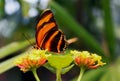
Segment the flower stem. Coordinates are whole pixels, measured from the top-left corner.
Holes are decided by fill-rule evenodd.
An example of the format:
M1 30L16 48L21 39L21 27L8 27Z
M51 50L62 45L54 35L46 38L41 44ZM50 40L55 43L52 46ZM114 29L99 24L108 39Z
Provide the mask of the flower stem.
M36 81L40 81L40 80L38 76L36 70L37 72L36 68L32 70L34 76L36 80Z
M57 69L56 76L56 81L62 81L61 78L61 69Z
M85 69L84 67L81 67L79 76L77 80L77 81L81 81L81 79L84 73Z

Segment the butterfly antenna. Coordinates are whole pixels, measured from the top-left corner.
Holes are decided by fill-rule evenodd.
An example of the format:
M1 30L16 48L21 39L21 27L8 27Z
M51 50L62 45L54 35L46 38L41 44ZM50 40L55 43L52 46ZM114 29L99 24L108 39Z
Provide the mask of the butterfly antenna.
M71 38L67 40L68 44L70 44L75 42L79 39L76 37L72 38Z
M31 38L27 35L26 36L23 32L23 35L27 41L32 45L30 46L34 46L34 44L28 39ZM28 38L28 37L29 37L29 38Z

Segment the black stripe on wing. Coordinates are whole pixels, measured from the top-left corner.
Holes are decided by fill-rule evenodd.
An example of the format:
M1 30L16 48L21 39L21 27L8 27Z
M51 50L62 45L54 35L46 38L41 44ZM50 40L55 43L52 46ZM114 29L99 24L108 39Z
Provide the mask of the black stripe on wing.
M62 33L59 31L57 35L53 38L50 44L50 51L57 52L58 52L57 46L60 39Z

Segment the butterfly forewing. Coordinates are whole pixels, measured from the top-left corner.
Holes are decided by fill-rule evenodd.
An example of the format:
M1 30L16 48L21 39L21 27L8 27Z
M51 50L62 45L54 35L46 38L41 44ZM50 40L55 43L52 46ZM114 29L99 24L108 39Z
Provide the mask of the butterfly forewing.
M47 10L43 12L39 19L38 24L37 22L36 33L36 38L37 48L43 49L47 49L49 51L56 52L60 52L64 51L64 49L66 46L66 42L63 32L59 30L55 20L53 14L51 10Z
M50 30L55 29L57 30L58 29L56 25L56 23L53 17L53 12L52 14L51 10L45 10L38 19L38 21L36 29L36 42L38 47L41 47L42 46L42 42L43 42L46 35Z
M48 9L46 10L38 17L38 21L36 29L36 31L41 29L44 25L44 24L48 23L53 22L57 25L52 12L52 11ZM58 29L57 26L56 28Z

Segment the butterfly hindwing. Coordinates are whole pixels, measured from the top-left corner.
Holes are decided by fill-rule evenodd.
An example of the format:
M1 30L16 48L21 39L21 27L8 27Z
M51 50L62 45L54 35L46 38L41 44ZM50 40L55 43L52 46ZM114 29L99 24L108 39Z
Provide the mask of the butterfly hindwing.
M37 22L36 33L36 38L37 48L43 49L47 49L49 51L56 52L60 52L64 51L64 49L66 46L66 42L65 37L62 31L58 29L58 27L54 18L53 14L51 10L47 10L43 12L39 19L38 24Z

